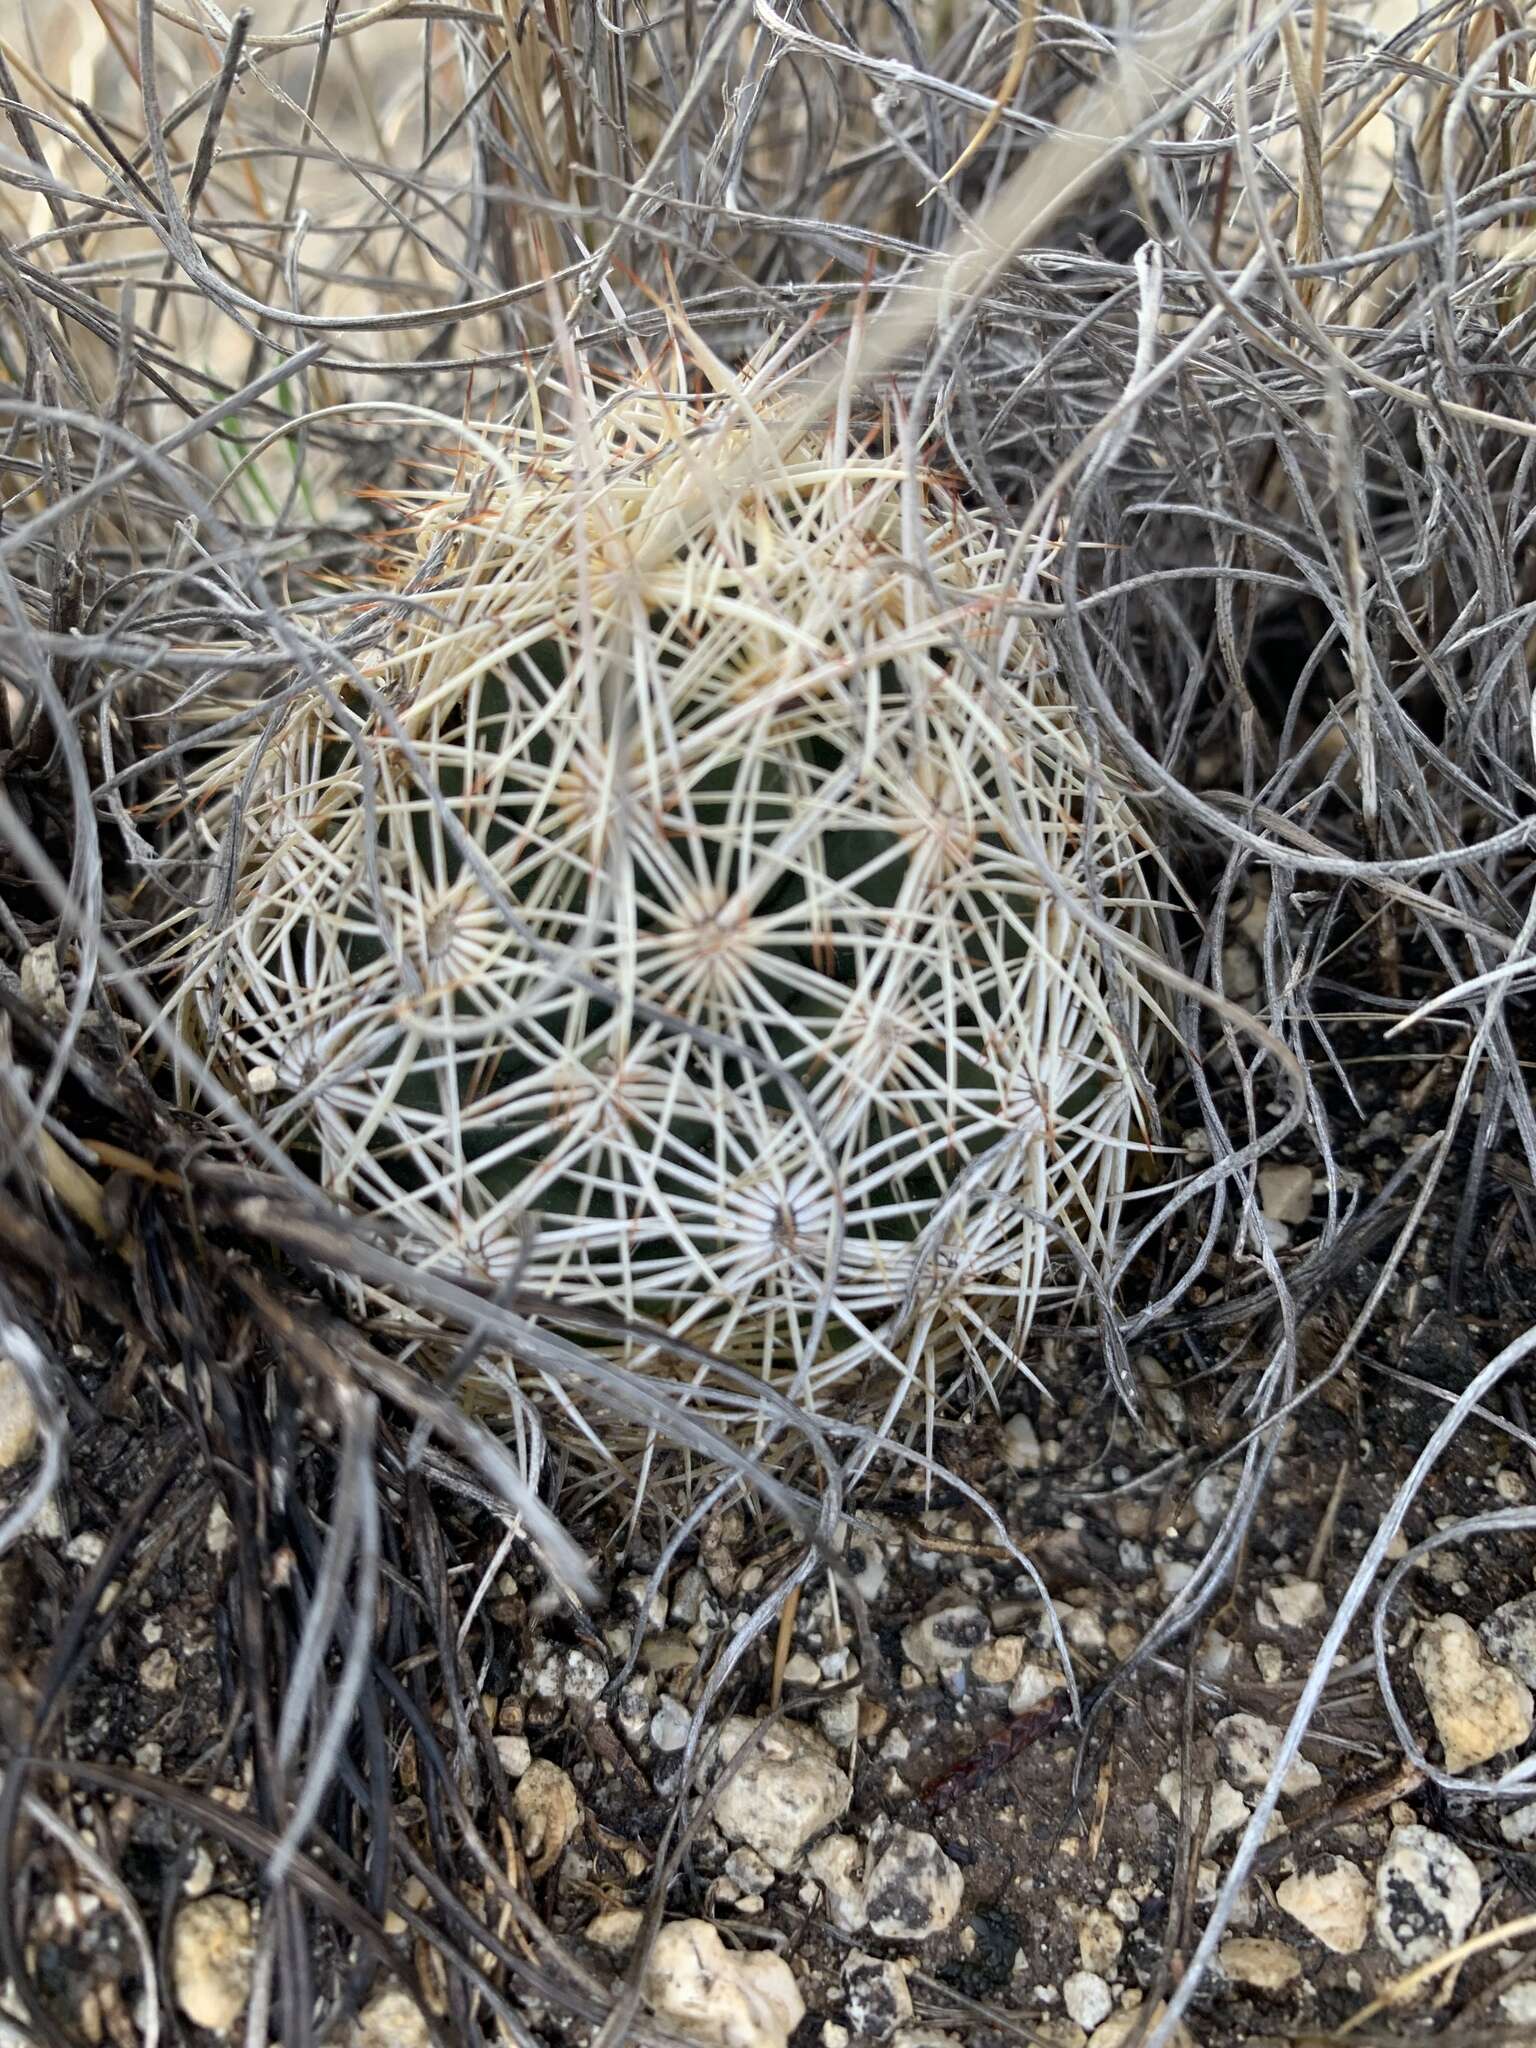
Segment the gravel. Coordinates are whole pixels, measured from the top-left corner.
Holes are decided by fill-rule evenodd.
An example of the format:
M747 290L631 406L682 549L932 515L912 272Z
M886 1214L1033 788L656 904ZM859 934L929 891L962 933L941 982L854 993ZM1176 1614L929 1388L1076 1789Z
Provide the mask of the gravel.
M252 1910L244 1901L215 1892L182 1905L175 1916L171 1949L172 1977L177 2005L188 2020L212 2033L226 2035L236 2027L248 2003L252 1981L254 1949Z
M1508 1668L1494 1660L1464 1616L1449 1612L1426 1624L1415 1642L1412 1660L1442 1744L1446 1771L1456 1774L1522 1746L1532 1734L1533 1700L1529 1687Z
M776 1954L743 1952L726 1947L717 1929L705 1921L685 1918L661 1928L645 1969L643 1994L660 2021L688 2039L712 2048L786 2048L806 2009L790 1965Z

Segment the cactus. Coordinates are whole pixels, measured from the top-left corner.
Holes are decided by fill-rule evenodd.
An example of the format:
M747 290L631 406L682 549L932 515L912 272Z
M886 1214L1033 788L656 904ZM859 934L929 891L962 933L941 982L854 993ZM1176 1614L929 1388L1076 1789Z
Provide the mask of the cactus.
M481 431L448 488L402 501L417 547L379 582L366 651L332 689L296 694L275 729L214 750L195 778L180 835L187 856L227 839L222 915L206 905L160 935L185 1027L264 1123L333 1193L398 1230L417 1256L608 1308L759 1370L808 1406L899 1410L964 1364L988 1379L1014 1358L1042 1291L1102 1259L1148 1119L1142 1067L1158 1012L1134 963L1159 944L1146 837L1123 790L1091 755L1033 624L1010 605L1009 538L967 509L944 476L900 460L887 423L786 431L773 357L728 378L701 347L681 345L614 387L583 370L563 394L540 387L510 424ZM628 1352L652 1371L694 1372L694 1360L637 1341ZM1105 962L1105 932L1130 942L1117 969Z

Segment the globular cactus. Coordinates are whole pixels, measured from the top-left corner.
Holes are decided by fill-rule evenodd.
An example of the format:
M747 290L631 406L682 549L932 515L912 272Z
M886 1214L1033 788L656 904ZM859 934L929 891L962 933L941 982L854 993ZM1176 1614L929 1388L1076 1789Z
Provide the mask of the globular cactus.
M788 428L770 359L731 379L699 348L678 348L623 382L533 391L514 422L470 435L451 489L406 501L417 547L374 592L369 647L262 732L213 753L194 780L180 840L187 857L230 849L202 909L162 935L184 1027L264 1124L329 1190L394 1228L418 1257L493 1276L513 1268L549 1296L606 1308L757 1369L810 1408L895 1415L965 1364L988 1378L1013 1358L1041 1293L1102 1260L1148 1120L1143 1062L1158 1016L1143 966L1159 944L1148 841L1123 790L1090 750L1015 593L1008 543L942 476L902 462L886 425ZM628 1354L656 1372L693 1373L696 1358L636 1340Z

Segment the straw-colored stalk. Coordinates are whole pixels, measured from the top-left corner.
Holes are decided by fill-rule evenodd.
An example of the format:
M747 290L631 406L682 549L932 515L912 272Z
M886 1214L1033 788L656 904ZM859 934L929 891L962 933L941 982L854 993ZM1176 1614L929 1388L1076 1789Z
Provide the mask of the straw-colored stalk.
M333 1193L397 1229L421 1258L525 1283L686 1337L767 1375L807 1405L896 1414L963 1361L988 1380L1018 1353L1042 1292L1104 1262L1147 1122L1143 1072L1157 1011L1133 964L1107 962L1103 933L1158 946L1147 837L1055 686L1039 631L1010 604L1009 545L936 473L903 465L886 423L775 441L772 361L705 391L682 349L625 383L533 393L511 423L483 430L497 458L413 504L416 556L363 602L411 590L353 679L295 699L275 736L220 751L196 779L183 851L235 860L229 915L183 918L162 937L182 1023L277 1138ZM655 1371L694 1371L690 1358L635 1344L628 1350Z

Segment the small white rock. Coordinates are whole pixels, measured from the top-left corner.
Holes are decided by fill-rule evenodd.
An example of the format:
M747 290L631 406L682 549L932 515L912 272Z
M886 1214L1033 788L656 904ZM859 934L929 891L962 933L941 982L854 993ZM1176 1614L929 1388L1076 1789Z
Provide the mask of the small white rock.
M775 1874L757 1853L749 1848L742 1847L735 1850L725 1859L724 1874L746 1895L758 1897L771 1889L775 1880Z
M1157 1561L1156 1574L1159 1589L1164 1599L1171 1602L1193 1579L1197 1569L1196 1565L1186 1559L1162 1558Z
M580 1807L574 1783L564 1770L542 1758L531 1763L514 1790L512 1803L523 1849L532 1877L542 1877L554 1866L580 1823Z
M876 1853L865 1886L865 1912L871 1932L886 1940L925 1940L948 1929L959 1912L964 1886L963 1873L929 1833L898 1827L870 1842Z
M848 1557L853 1583L866 1602L872 1602L884 1586L887 1575L887 1565L882 1547L877 1538L860 1536L850 1544Z
M1444 1749L1446 1771L1455 1774L1523 1745L1530 1738L1536 1709L1530 1689L1511 1671L1493 1660L1473 1629L1460 1614L1448 1613L1426 1624L1415 1642L1412 1660Z
M1134 2006L1115 2013L1093 2032L1087 2048L1122 2048L1134 2032L1139 2040L1151 2031L1142 2006ZM1170 2048L1196 2048L1194 2037L1182 2022L1177 2022L1171 2035ZM1159 2005L1153 2017L1160 2016L1163 2008Z
M151 1692L167 1694L175 1690L178 1682L179 1668L177 1661L169 1649L162 1647L155 1650L139 1664L138 1671L140 1683Z
M614 1907L600 1911L584 1929L585 1939L606 1953L616 1956L624 1956L631 1952L643 1926L644 1914L640 1908Z
M1042 1462L1041 1448L1037 1431L1033 1422L1028 1416L1021 1413L1010 1418L1004 1428L1003 1459L1012 1470L1022 1472L1039 1470Z
M1263 1991L1279 1991L1298 1979L1302 1971L1301 1961L1296 1951L1283 1941L1259 1937L1237 1937L1223 1942L1218 1952L1220 1967L1229 1981Z
M1354 1954L1363 1946L1369 1930L1373 1898L1372 1887L1357 1865L1346 1858L1326 1858L1311 1870L1288 1877L1276 1889L1276 1900L1282 1910L1334 1953Z
M715 1927L702 1920L681 1920L660 1929L645 1971L642 1992L659 2019L678 2033L709 2048L785 2048L804 2015L804 2003L789 1965L777 1954L728 1951Z
M757 1737L751 1754L726 1783L714 1806L714 1820L726 1838L753 1848L778 1872L790 1870L812 1839L846 1813L852 1797L852 1783L836 1762L834 1752L818 1733L793 1722L778 1721ZM720 1758L728 1763L759 1728L758 1721L737 1715L726 1722L720 1738Z
M950 1602L929 1612L903 1630L902 1645L906 1658L929 1680L946 1670L966 1666L974 1652L990 1638L990 1625L984 1613L975 1604Z
M1012 1684L1008 1703L1010 1714L1020 1715L1041 1704L1062 1688L1063 1680L1060 1667L1034 1658L1025 1658Z
M898 2027L913 2019L914 2008L906 1976L897 1963L855 1950L843 1963L842 1975L846 2008L852 2038L860 2042L886 2040Z
M1058 1603L1058 1616L1065 1639L1072 1649L1091 1659L1102 1657L1107 1649L1107 1639L1103 1616L1095 1608L1070 1604L1063 1601Z
M25 951L21 957L19 978L22 995L49 1018L62 1019L67 1015L67 1003L56 943L48 940Z
M1271 1584L1257 1598L1255 1609L1260 1625L1267 1629L1300 1630L1315 1625L1325 1613L1325 1598L1322 1586L1312 1580L1294 1579Z
M1223 1465L1204 1474L1191 1491L1191 1505L1198 1519L1209 1529L1217 1527L1223 1522L1236 1494L1237 1474L1229 1465Z
M1236 1713L1216 1724L1214 1735L1229 1779L1237 1786L1248 1791L1259 1791L1268 1783L1284 1732L1250 1713ZM1281 1790L1286 1799L1302 1796L1321 1787L1322 1779L1317 1767L1298 1754L1287 1770Z
M210 1509L205 1528L205 1540L210 1551L216 1557L221 1557L234 1547L236 1536L232 1522L222 1502L215 1500Z
M1421 1825L1396 1826L1377 1872L1375 1927L1378 1938L1398 1962L1408 1967L1432 1960L1460 1943L1481 1905L1481 1883L1471 1859L1451 1840Z
M1536 1846L1536 1802L1529 1802L1503 1814L1499 1822L1500 1832L1506 1842L1512 1846L1525 1849Z
M515 1782L523 1777L529 1769L532 1761L530 1746L526 1737L519 1735L502 1735L494 1738L494 1745L503 1769L509 1779Z
M1241 1794L1225 1780L1219 1779L1212 1784L1210 1815L1204 1846L1208 1850L1245 1825L1249 1817L1249 1808ZM1159 1780L1157 1791L1174 1818L1180 1817L1182 1808L1182 1779L1179 1770L1170 1770ZM1203 1794L1198 1786L1194 1793L1193 1808L1198 1813Z
M1084 1969L1069 1974L1062 1986L1063 2005L1069 2017L1085 2029L1094 2030L1112 2013L1114 2001L1108 1985L1101 1976Z
M682 1573L670 1599L669 1620L689 1627L700 1620L706 1602L713 1604L713 1591L704 1572L697 1567L690 1567Z
M861 1701L858 1691L848 1691L828 1701L817 1710L817 1725L824 1739L836 1750L843 1751L849 1748L857 1736L861 1711Z
M1035 2043L1040 2048L1086 2048L1088 2038L1084 2029L1074 2021L1064 2016L1053 2016L1044 2018L1032 2018L1029 2024L1029 2038L1033 2048Z
M666 1596L659 1591L648 1596L649 1580L637 1575L621 1580L616 1590L618 1597L636 1612L638 1625L647 1633L665 1628L668 1611Z
M10 1357L0 1354L0 1472L11 1470L22 1463L31 1453L39 1432L39 1415L27 1384L18 1366Z
M1507 1668L1527 1686L1536 1689L1536 1592L1500 1606L1482 1623L1479 1633L1484 1647L1496 1663Z
M431 2048L432 2035L426 2018L417 2002L402 1988L395 1986L381 1991L362 2008L350 2032L350 2048Z
M1536 2026L1536 1983L1528 1980L1511 1986L1501 1994L1500 2004L1506 2018L1512 2024L1529 2027Z
M1262 1213L1267 1220L1288 1225L1300 1225L1309 1219L1312 1203L1312 1173L1307 1167L1296 1165L1272 1165L1260 1169L1258 1180Z
M865 1924L864 1888L862 1878L864 1854L861 1844L850 1835L833 1835L815 1844L808 1853L807 1866L824 1891L828 1913L834 1927L845 1933L859 1932Z
M211 1893L182 1905L175 1917L172 1939L172 1973L177 2005L188 2020L215 2033L228 2033L241 2018L249 1998L253 1969L252 1915L248 1904L226 1895Z
M1223 1632L1213 1628L1206 1631L1201 1640L1197 1655L1197 1665L1200 1676L1210 1683L1219 1684L1229 1675L1236 1655L1236 1646Z
M1122 1927L1112 1912L1100 1907L1089 1907L1082 1913L1078 1926L1078 1943L1080 1963L1083 1970L1106 1978L1111 1975L1123 1949L1124 1935Z
M1024 1638L1013 1635L1006 1635L998 1639L982 1643L972 1654L970 1667L972 1676L980 1685L1011 1687L1018 1678L1023 1667L1027 1647Z
M649 1724L650 1739L658 1751L671 1754L681 1751L686 1745L691 1725L691 1717L685 1707L671 1695L662 1698Z
M553 1650L539 1666L534 1675L533 1690L536 1696L553 1700L588 1702L596 1699L608 1683L608 1672L596 1656L583 1649L575 1647Z

